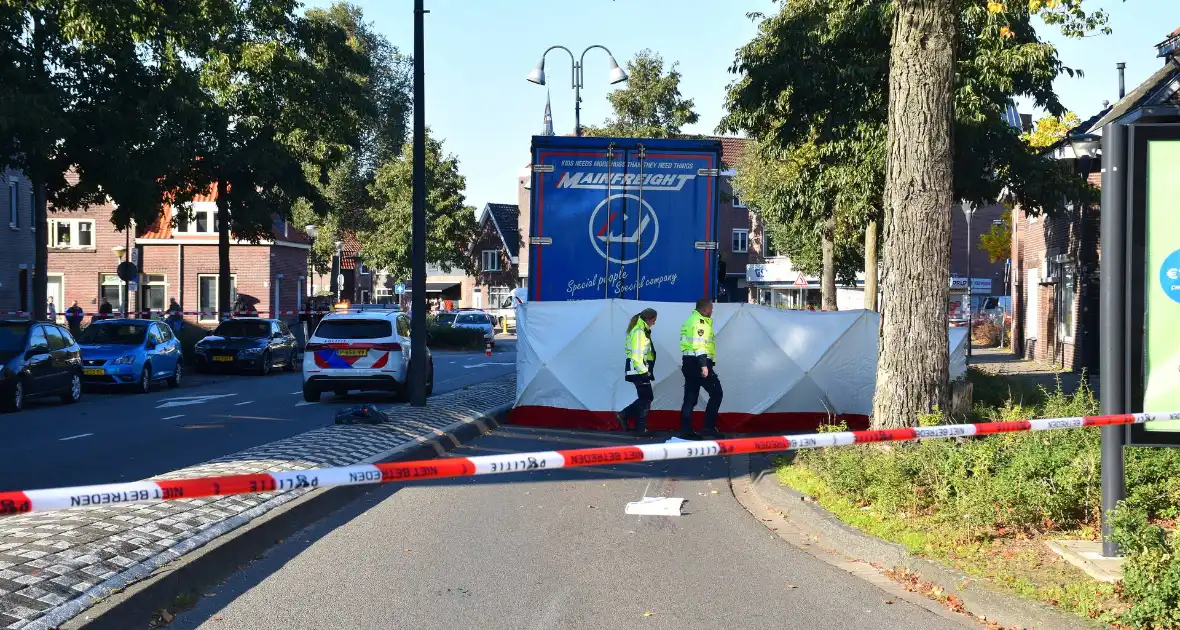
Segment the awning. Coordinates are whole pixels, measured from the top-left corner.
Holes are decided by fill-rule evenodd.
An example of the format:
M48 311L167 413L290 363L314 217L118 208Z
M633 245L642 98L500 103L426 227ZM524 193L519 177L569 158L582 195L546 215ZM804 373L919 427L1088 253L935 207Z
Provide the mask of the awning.
M459 282L445 281L447 282L426 282L426 293L441 293L460 284ZM408 294L412 292L411 286L407 283L405 292Z

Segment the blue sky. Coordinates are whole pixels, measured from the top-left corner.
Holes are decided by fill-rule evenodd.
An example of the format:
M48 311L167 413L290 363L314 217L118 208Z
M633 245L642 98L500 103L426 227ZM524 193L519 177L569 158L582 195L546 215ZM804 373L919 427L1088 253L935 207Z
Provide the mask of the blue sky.
M540 132L547 89L524 80L546 48L559 43L579 54L589 45L602 44L611 50L621 65L644 47L660 53L667 62L680 62L682 94L693 99L701 121L686 131L712 134L723 113L724 90L733 77L728 72L735 50L753 37L757 28L745 15L751 11L774 11L771 0L582 0L426 0L425 76L427 125L459 159L461 171L467 178L467 203L479 208L488 202L516 203L515 175L528 161L530 136ZM1084 78L1059 77L1057 90L1066 106L1085 118L1099 110L1102 100L1117 100L1116 61L1126 61L1128 91L1161 66L1152 47L1180 24L1180 0L1087 0L1088 5L1107 7L1114 34L1069 41L1047 26L1042 32L1058 46L1065 65L1084 71ZM350 0L362 7L367 18L406 54L413 52L412 0ZM569 57L559 49L548 54L546 68L556 133L573 131L574 113ZM600 49L587 53L581 118L584 124L599 124L609 115L606 55ZM314 0L308 6L327 6L332 0ZM1033 113L1027 104L1020 111Z

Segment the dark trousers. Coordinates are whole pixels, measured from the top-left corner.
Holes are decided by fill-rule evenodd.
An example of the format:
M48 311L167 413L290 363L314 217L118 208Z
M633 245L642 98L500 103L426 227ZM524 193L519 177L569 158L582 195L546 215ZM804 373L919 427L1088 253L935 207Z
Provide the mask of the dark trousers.
M718 377L713 366L709 364L709 372L707 377L701 377L701 365L695 357L685 357L682 364L682 371L685 381L684 394L681 411L681 430L686 433L692 431L692 415L699 398L699 392L702 387L709 396L705 411L704 426L704 431L716 431L718 413L723 397L723 391Z
M631 418L635 418L635 431L642 432L646 430L646 421L654 396L652 385L650 380L640 380L632 381L636 389L637 399L625 408L622 412L625 425Z

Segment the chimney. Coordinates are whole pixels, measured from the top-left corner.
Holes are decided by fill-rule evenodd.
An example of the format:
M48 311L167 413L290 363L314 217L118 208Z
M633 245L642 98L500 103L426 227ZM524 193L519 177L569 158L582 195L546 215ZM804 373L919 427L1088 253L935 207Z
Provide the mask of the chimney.
M1118 92L1120 101L1125 95L1125 72L1126 64L1123 62L1118 62L1116 66L1118 73Z

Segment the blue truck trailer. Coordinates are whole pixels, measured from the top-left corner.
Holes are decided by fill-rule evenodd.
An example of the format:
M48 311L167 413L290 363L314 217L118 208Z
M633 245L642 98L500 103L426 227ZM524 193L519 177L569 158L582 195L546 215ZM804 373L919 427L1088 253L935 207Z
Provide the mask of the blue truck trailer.
M535 136L532 143L532 169L529 247L530 260L529 301L558 301L617 298L690 303L702 297L713 297L716 287L718 212L720 200L721 141L715 140L661 139Z

